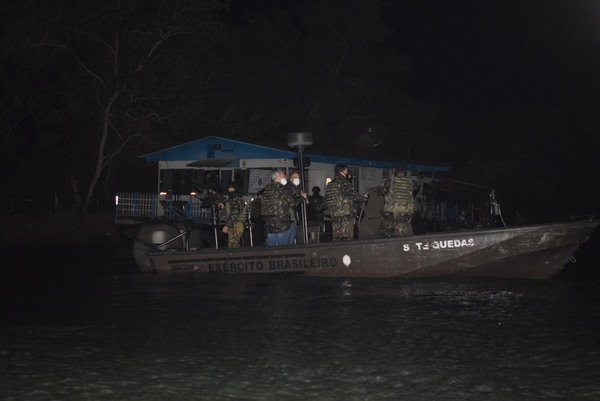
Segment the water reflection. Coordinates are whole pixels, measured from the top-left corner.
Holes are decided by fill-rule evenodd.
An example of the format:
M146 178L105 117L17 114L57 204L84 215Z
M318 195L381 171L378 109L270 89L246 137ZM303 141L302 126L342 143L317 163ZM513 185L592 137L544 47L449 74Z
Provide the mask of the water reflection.
M2 382L0 390L6 400L163 400L200 399L289 400L478 399L497 400L596 399L600 398L599 297L598 285L555 281L473 280L367 280L318 279L298 276L240 277L168 277L137 275L88 277L76 276L17 282L9 294L1 330Z

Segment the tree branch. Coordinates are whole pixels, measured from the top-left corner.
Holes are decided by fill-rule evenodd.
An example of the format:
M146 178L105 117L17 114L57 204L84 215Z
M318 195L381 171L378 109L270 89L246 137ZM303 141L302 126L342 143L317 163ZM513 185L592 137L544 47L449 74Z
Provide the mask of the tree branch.
M35 47L50 47L60 49L65 51L69 53L75 60L78 65L91 76L96 80L102 84L102 86L105 86L103 79L88 68L82 61L79 56L77 56L73 50L67 46L63 44L55 43L38 43L36 44L31 44Z
M159 38L153 45L147 53L145 59L139 63L137 69L136 67L135 73L139 73L145 66L146 62L151 59L154 53L161 45L172 37L181 34L190 32L190 30L178 27L173 28L169 28L168 32L162 32L162 30Z

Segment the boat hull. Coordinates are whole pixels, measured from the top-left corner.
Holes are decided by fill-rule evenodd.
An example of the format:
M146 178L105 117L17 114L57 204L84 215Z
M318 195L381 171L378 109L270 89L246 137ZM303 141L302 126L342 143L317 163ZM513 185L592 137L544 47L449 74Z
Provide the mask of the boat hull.
M169 273L263 274L290 273L327 277L370 277L374 278L460 276L544 279L553 277L561 270L580 246L585 243L597 226L597 222L589 221L574 222L509 228L436 233L406 237L275 247L258 246L253 248L148 251L137 264L144 272Z

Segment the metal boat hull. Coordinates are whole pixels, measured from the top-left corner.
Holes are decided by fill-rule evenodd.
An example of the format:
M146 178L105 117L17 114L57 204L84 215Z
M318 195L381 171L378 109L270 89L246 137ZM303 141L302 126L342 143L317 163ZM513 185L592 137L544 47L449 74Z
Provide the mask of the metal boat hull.
M578 221L574 222L506 228L437 233L398 238L364 240L278 247L257 246L253 248L149 251L143 255L138 265L144 272L169 273L263 274L290 273L329 277L371 277L375 278L396 277L474 276L487 277L542 279L553 277L563 268L577 249L587 240L599 223L592 221Z

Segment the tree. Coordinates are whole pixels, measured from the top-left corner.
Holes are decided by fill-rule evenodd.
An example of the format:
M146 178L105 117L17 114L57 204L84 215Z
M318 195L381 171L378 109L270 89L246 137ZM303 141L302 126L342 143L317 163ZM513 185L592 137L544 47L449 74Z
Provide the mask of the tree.
M190 42L197 43L198 56L208 48L207 44L220 32L221 26L217 14L226 4L225 0L138 1L114 1L72 2L71 1L23 2L11 9L10 29L17 48L30 50L28 57L43 58L47 62L41 67L51 72L57 82L45 84L45 92L62 99L63 111L71 124L69 146L80 145L80 149L72 149L72 154L85 153L71 168L76 180L71 179L74 192L78 191L81 169L86 190L82 199L81 212L88 213L100 177L117 156L134 140L150 134L155 126L176 115L177 105L175 92L187 84L189 75L181 49Z

